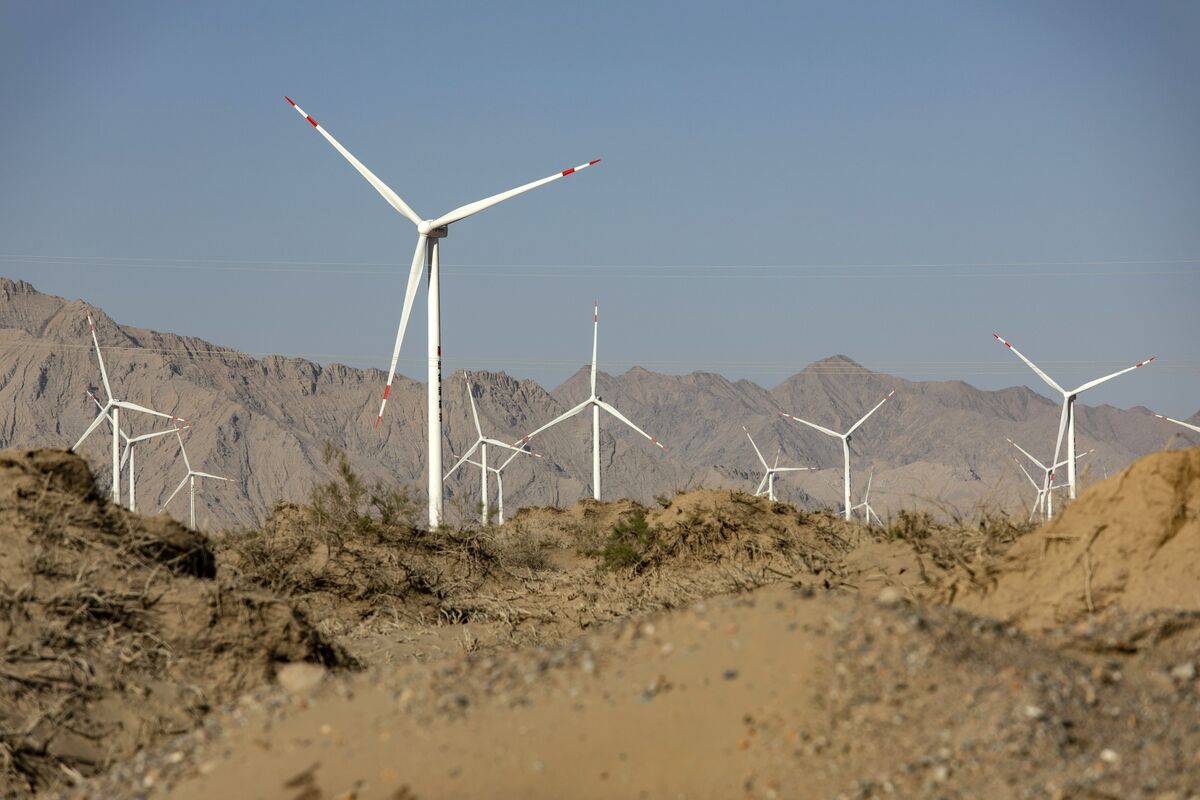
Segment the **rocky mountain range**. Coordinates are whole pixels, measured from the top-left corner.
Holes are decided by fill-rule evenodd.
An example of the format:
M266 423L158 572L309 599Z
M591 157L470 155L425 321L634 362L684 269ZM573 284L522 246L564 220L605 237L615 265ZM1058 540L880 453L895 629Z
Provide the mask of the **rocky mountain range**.
M193 421L185 440L194 467L232 478L231 484L205 484L197 497L198 523L207 530L254 525L280 501L299 500L333 473L324 456L327 444L340 448L364 478L408 485L423 499L425 419L424 384L398 376L383 425L373 428L384 372L278 356L258 359L202 340L119 324L95 306L40 293L27 282L0 277L0 447L70 447L94 417L96 409L84 390L101 386L86 315L92 314L116 395ZM748 427L768 460L779 450L782 464L817 467L778 479L779 498L799 505L839 507L841 499L841 451L837 441L779 416L783 410L835 429L847 427L894 388L897 394L854 436L855 503L872 468L871 503L883 517L905 506L965 514L981 504L1009 510L1029 505L1032 489L1014 465L1009 436L1048 461L1058 418L1058 404L1024 387L985 392L960 381L915 382L866 369L840 354L814 363L771 389L705 372L669 376L635 367L618 376L599 374L598 394L668 446L666 455L608 417L601 420L605 498L626 497L649 503L656 496L698 486L754 489L762 471L741 427ZM446 376L444 442L446 466L475 439L466 393L471 386L486 434L513 441L587 397L589 372L583 367L554 390L498 372L457 372ZM591 492L590 418L585 414L540 436L533 442L544 459L517 458L505 472L506 513L524 505L568 504ZM1154 418L1146 409L1080 405L1078 410L1080 450L1097 450L1079 465L1084 483L1118 469L1146 453L1200 437ZM154 512L185 473L172 436L141 444L137 482L140 511ZM463 469L448 482L447 502L452 520L478 506L478 473ZM106 475L109 435L103 427L80 448L99 475ZM126 416L134 433L148 432L155 424ZM187 500L177 498L168 512L183 518Z

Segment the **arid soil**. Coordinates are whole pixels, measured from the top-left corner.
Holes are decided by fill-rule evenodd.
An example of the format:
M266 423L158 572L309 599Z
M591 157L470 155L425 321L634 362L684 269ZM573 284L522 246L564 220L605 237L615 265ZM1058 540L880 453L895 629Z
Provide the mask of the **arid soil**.
M56 451L6 451L0 459L0 590L6 593L0 674L0 729L6 796L23 797L36 790L73 797L145 796L302 798L577 797L1200 797L1200 600L1194 590L1200 450L1157 453L1089 491L1041 530L988 515L950 526L903 512L884 531L726 490L696 490L662 498L654 509L624 501L522 511L502 527L419 531L411 525L420 510L402 491L364 484L346 464L304 504L279 506L264 527L206 538L161 520L145 520L112 508L96 494L83 462ZM76 596L102 590L125 597L122 614L103 616ZM76 749L77 729L92 731L92 750ZM64 563L47 572L48 554Z

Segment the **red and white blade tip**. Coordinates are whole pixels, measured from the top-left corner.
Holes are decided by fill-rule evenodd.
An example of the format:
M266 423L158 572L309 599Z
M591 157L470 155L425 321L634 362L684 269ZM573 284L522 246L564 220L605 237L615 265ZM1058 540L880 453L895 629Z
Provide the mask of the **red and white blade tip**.
M662 449L664 452L668 451L666 447L654 437L651 437L650 440L651 443L656 445Z
M895 389L891 390L885 399L892 397L895 393Z
M305 112L289 97L285 95L285 98L293 108L294 108L314 127L318 127L318 122Z
M579 170L586 168L599 163L602 159L596 159L578 166L567 169L561 172L561 176L567 176L574 173Z
M1151 357L1135 365L1135 367L1139 368L1147 364L1148 364L1156 359L1156 357Z
M1010 349L1012 347L1011 343L1010 343L999 335L999 334L994 332L993 335L995 339L996 339Z

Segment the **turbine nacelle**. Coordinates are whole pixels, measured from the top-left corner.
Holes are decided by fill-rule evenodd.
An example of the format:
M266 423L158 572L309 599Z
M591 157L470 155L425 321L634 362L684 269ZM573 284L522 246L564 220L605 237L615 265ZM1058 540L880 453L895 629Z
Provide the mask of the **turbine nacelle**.
M419 234L432 239L438 239L448 237L448 224L435 227L435 220L422 220L417 226L417 230Z

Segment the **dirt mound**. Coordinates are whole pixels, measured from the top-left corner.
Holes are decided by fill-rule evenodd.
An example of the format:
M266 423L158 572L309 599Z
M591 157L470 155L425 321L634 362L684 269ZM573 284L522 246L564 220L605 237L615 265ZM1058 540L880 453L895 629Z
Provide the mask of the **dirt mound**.
M207 538L165 517L144 518L114 507L98 496L86 462L64 450L0 451L0 796L18 797L96 774L140 749L192 728L211 709L272 678L277 665L295 660L337 664L344 657L287 603L214 580L217 560Z
M969 593L960 598L963 608L1011 621L1033 631L1070 624L1116 609L1133 612L1161 609L1200 610L1200 448L1156 453L1139 460L1119 474L1086 490L1057 517L1013 546L997 570L992 587L983 593Z
M92 787L99 798L124 786L146 785L180 799L234 796L252 784L258 797L442 798L832 797L1185 797L1196 789L1200 701L1192 677L1163 687L1061 655L996 623L941 608L922 609L889 598L867 599L779 585L613 626L552 648L527 648L503 654L469 655L401 671L365 673L320 688L314 698L265 693L211 719L204 734L182 739Z

